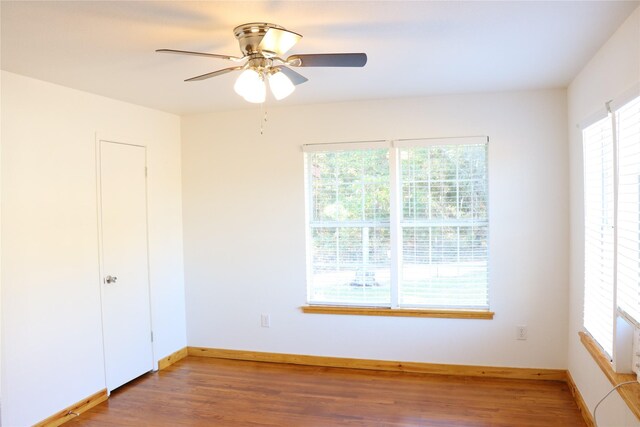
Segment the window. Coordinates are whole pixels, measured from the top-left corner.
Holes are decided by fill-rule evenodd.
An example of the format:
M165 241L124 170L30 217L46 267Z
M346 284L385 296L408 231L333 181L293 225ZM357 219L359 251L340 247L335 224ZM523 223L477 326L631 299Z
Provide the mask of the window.
M585 247L585 274L584 327L611 358L613 354L614 316L618 309L625 312L636 321L640 321L640 98L636 98L612 112L606 117L585 128L583 133L584 191L585 227L584 231Z
M399 306L476 307L488 308L487 281L487 239L488 235L486 149L486 144L464 145L400 146L400 176L402 199L402 211L400 221L400 237L402 241L402 255L400 268Z
M441 308L488 309L488 226L487 137L341 144L326 144L305 146L307 198L307 214L308 304L404 308Z
M617 283L618 305L633 318L640 321L640 178L640 97L619 109L616 113L616 121L618 156L617 231Z
M309 293L309 302L319 302L333 304L389 305L390 301L390 177L389 150L385 148L361 148L361 149L313 152L306 155L309 198L309 220L308 237L311 255Z
M584 174L585 278L584 326L610 356L612 353L613 309L613 251L614 245L613 210L613 147L611 119L605 118L583 130L583 148Z

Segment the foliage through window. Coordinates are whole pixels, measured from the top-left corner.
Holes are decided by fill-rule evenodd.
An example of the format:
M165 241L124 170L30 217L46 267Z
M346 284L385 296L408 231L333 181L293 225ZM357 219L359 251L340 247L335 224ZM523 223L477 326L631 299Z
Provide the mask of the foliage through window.
M487 139L483 137L367 143L333 144L305 146L308 230L308 300L310 304L404 307L488 309L488 224Z

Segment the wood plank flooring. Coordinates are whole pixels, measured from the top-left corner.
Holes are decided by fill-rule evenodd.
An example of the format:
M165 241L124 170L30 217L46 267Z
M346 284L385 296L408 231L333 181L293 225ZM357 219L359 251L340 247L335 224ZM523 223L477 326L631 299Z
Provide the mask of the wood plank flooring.
M197 357L188 357L162 371L148 374L114 391L109 400L70 421L67 425L96 426L285 426L289 427L366 426L475 426L545 426L585 426L567 385L563 382L480 378L371 371L227 360Z

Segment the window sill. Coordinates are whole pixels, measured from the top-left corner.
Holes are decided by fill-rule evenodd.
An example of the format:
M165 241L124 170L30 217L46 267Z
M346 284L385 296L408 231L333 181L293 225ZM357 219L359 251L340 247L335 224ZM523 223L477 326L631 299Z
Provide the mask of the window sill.
M441 318L468 319L482 319L489 320L494 318L494 312L486 310L474 310L452 309L445 310L435 309L395 309L380 307L366 307L311 305L301 307L302 313L321 314L350 315L383 316L400 317L418 317Z
M588 352L614 387L623 382L636 380L636 374L623 374L615 372L608 358L605 356L596 343L589 335L583 332L579 332L580 340ZM630 384L617 389L619 394L636 417L640 420L640 384L636 385Z

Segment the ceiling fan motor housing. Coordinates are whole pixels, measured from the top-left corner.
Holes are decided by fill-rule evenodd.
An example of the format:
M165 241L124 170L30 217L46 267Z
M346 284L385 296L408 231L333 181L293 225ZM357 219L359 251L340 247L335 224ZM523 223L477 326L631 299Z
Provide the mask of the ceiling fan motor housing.
M275 24L267 23L246 23L248 24L243 24L234 28L234 34L238 41L242 52L246 57L256 53L273 53L271 52L265 52L260 48L260 44L262 41L268 30L272 28L287 31L284 27Z

